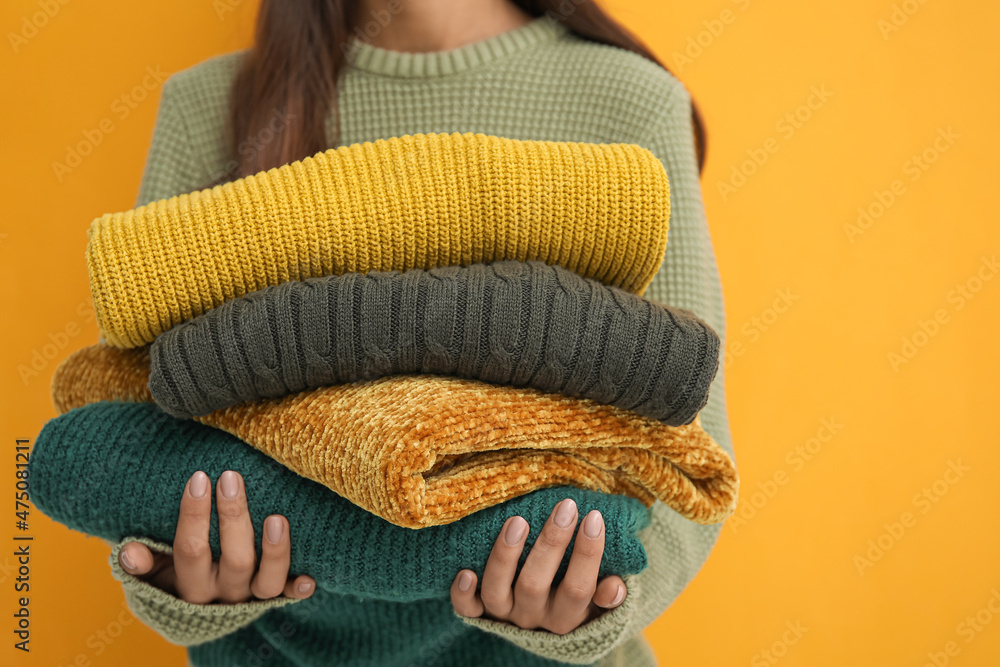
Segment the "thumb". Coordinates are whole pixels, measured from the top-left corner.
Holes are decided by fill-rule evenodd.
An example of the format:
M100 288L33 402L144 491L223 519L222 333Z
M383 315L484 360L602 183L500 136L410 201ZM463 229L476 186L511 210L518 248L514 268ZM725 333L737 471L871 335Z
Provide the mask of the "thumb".
M147 546L138 542L127 542L119 552L118 559L121 566L129 573L138 576L146 574L152 570L154 560L152 553Z
M612 609L622 604L627 596L627 588L623 581L620 577L612 575L607 577L598 583L597 589L592 599L595 605L604 609Z
M171 554L161 552L153 552L144 544L137 542L127 542L119 552L118 560L122 567L129 573L143 580L147 581L168 592L172 590L174 579Z

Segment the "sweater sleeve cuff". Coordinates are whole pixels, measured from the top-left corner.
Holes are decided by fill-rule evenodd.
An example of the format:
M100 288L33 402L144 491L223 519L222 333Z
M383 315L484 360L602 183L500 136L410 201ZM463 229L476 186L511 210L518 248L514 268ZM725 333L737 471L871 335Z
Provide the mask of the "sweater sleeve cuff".
M124 570L119 561L119 553L127 542L140 542L154 551L172 553L173 546L143 537L131 536L113 544L109 560L113 578L121 582L124 590L126 602L136 618L156 631L171 643L184 646L192 646L220 638L250 624L271 609L302 601L282 596L270 599L231 604L195 604L180 599L138 578Z
M628 575L623 578L628 593L625 601L614 609L606 612L597 618L564 635L559 635L543 630L527 630L506 622L482 618L459 617L467 624L502 638L536 655L569 664L594 664L624 641L637 607L640 593L639 579L634 575Z

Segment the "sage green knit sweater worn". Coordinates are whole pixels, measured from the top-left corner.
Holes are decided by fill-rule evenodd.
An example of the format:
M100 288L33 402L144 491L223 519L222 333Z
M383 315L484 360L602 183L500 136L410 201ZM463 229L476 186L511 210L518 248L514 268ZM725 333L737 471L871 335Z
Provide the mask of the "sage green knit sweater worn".
M691 121L690 97L682 83L663 69L631 52L585 40L549 18L542 17L513 30L451 51L427 53L399 53L354 41L349 56L349 66L339 83L340 146L413 133L474 132L520 139L640 144L661 159L670 180L670 235L664 262L644 296L661 304L690 310L718 333L724 350L725 326L720 280L703 207ZM641 573L624 577L629 593L623 605L564 636L484 619L461 619L540 656L567 663L641 667L657 664L640 633L678 597L709 557L721 527L694 524L658 501L652 508L651 525L640 533L650 565ZM245 50L214 57L171 76L164 84L157 120L136 205L200 189L233 167L227 140L228 92ZM110 558L114 576L124 584L129 605L145 623L155 628L187 617L202 637L207 630L220 637L237 632L277 605L299 605L301 601L256 601L232 605L194 605L178 600L124 572L117 563L118 542ZM703 427L728 453L733 454L725 405L724 370L720 365L701 416ZM327 134L334 136L334 116L330 116ZM169 545L149 541L154 548L169 550ZM242 150L255 150L249 142Z

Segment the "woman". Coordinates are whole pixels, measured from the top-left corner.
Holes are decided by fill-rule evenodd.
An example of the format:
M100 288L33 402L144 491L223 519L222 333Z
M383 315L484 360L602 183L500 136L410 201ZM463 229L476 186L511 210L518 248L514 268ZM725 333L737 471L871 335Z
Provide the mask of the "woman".
M698 314L724 339L724 320L718 272L703 210L699 180L705 150L700 120L685 88L648 51L589 0L263 0L253 49L218 56L172 76L165 84L137 206L285 164L334 146L422 132L477 132L519 139L641 144L662 160L670 181L671 227L665 262L645 296ZM514 573L527 525L521 517L511 517L498 535L485 573L457 572L452 588L452 605L467 623L501 636L538 655L566 662L637 665L656 664L640 633L675 599L705 561L720 527L695 525L657 501L651 526L641 534L651 565L638 576L596 578L603 545L603 519L595 511L581 521L571 500L554 508L532 557L517 577ZM218 512L226 517L221 560L213 563L208 547L212 481L201 471L192 476L185 491L172 555L135 541L123 546L113 567L136 614L153 627L178 611L218 637L255 620L279 597L308 598L315 586L310 576L288 577L291 526L278 514L266 520L261 563L256 564L242 478L230 470L217 479ZM701 418L703 427L732 454L724 399L723 372L720 368ZM552 588L552 573L575 533L570 576Z

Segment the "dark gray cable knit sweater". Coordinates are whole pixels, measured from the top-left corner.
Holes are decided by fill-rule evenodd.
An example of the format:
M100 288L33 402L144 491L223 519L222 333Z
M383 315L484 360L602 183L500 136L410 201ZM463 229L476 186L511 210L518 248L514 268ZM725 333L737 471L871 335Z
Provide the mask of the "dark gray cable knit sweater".
M663 306L545 263L508 261L487 265L334 276L280 284L236 298L159 336L151 347L150 393L166 412L187 418L246 401L287 395L311 388L399 374L440 374L584 397L633 411L674 426L689 423L705 404L718 364L719 340L712 328L687 310Z

